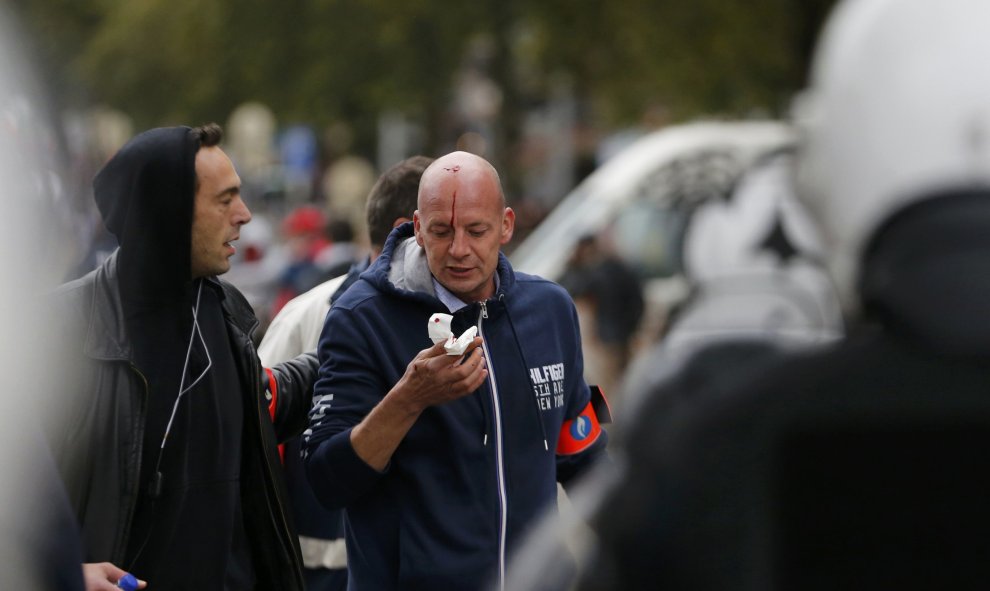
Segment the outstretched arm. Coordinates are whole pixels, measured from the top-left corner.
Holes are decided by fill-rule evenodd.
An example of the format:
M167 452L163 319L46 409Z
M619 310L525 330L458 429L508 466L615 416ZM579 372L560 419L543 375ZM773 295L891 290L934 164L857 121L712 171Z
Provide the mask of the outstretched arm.
M265 370L263 381L266 386L266 396L278 440L282 442L300 433L306 426L308 419L308 412L312 404L313 387L319 368L319 363L314 352L303 354Z

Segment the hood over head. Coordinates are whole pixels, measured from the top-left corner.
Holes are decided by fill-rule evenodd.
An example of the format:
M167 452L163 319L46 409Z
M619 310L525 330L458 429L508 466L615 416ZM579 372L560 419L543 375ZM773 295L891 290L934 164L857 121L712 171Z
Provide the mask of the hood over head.
M126 143L99 172L94 181L95 199L107 228L115 235L120 245L119 262L122 298L125 305L150 306L186 299L191 285L191 238L195 190L195 159L199 146L188 126L153 129L139 134Z

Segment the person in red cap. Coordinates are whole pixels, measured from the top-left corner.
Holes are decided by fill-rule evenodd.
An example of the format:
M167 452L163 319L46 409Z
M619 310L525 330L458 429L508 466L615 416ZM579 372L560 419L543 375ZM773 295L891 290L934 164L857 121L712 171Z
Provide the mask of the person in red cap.
M326 236L327 218L317 206L303 205L292 210L283 220L282 229L289 255L289 264L280 277L278 289L273 306L272 315L276 314L290 300L298 295L307 291L322 281L323 273L316 261L321 252L330 247L331 243Z

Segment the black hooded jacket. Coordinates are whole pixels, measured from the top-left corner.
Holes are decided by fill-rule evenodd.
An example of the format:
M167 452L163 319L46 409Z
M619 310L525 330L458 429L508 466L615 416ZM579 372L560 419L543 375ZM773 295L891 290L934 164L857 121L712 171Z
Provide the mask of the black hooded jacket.
M197 144L185 127L154 129L134 137L101 171L94 182L95 195L107 228L117 237L121 248L98 269L56 290L54 308L68 331L65 382L59 409L70 414L70 429L55 435L54 447L83 533L87 561L109 561L126 568L138 557L146 561L148 553L169 552L171 561L184 540L202 543L212 524L206 523L201 537L192 523L180 523L170 546L160 546L165 532L148 525L156 518L193 514L212 517L211 507L235 520L222 526L233 530L233 543L220 540L211 548L200 548L196 554L215 561L250 557L247 573L263 589L302 589L301 561L288 509L275 443L299 432L305 424L316 368L315 356L303 356L273 368L274 389L258 359L250 336L259 323L247 301L234 287L213 277L191 280L191 244ZM160 500L149 492L158 459L167 484ZM177 419L159 459L158 448L174 405ZM178 391L202 373L206 378L175 404ZM203 338L194 340L193 306L203 301L197 319ZM196 564L188 564L188 583L196 586ZM275 404L275 422L270 419L269 403ZM203 474L212 479L203 490ZM155 586L182 588L182 583ZM239 541L249 547L234 550Z

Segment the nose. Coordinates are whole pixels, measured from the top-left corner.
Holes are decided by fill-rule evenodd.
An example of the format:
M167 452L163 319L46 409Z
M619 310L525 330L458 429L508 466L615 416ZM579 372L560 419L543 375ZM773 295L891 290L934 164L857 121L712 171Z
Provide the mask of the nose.
M454 229L453 236L450 244L449 251L450 255L455 258L462 258L469 253L468 242L465 229Z
M234 213L234 224L239 226L244 225L250 222L252 218L252 214L244 201L239 197L237 197Z

